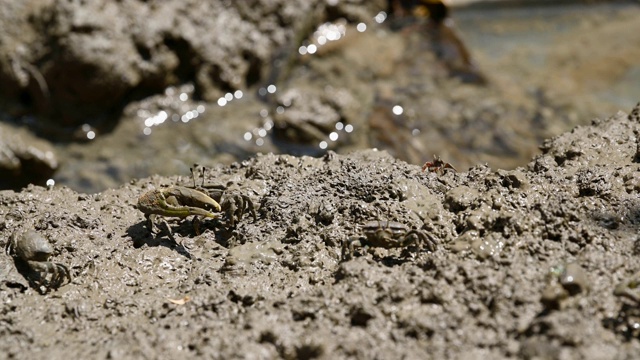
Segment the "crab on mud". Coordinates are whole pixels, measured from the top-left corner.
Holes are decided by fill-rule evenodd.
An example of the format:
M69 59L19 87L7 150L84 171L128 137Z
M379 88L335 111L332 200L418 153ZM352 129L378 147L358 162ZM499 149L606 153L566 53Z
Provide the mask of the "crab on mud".
M402 223L390 221L381 221L377 220L367 222L363 229L365 237L357 237L351 238L344 242L342 248L342 260L348 260L352 258L356 247L375 247L388 249L395 248L404 248L415 245L421 248L425 248L432 252L436 250L437 246L437 241L424 232L416 229L410 229Z
M221 211L220 204L201 191L181 186L173 186L165 189L154 189L143 194L138 198L137 208L144 213L147 221L147 228L153 235L154 231L154 221L157 216L184 218L193 215L197 217L194 220L194 230L199 234L199 227L198 216L213 218L220 216L210 211L213 210L217 212ZM170 228L164 219L163 221L169 232L169 236L173 238Z
M423 166L422 169L423 172L427 170L430 172L434 172L438 174L438 175L442 175L445 171L450 170L456 172L458 171L449 163L443 161L438 155L433 155L433 161L426 162Z
M250 212L255 222L257 220L257 216L254 204L250 197L246 195L237 193L227 194L224 186L218 185L204 185L204 177L205 167L202 168L202 184L199 186L196 185L196 181L195 168L199 167L195 163L191 170L194 185L193 187L199 191L207 192L208 195L216 201L220 203L222 213L224 213L227 220L227 224L231 227L235 226L236 222L240 221L247 212Z
M63 286L66 278L70 283L72 280L69 270L65 265L48 261L49 257L53 254L54 250L49 242L34 230L28 230L24 231L17 231L12 234L6 246L5 250L8 255L15 257L25 262L32 271L37 273L37 277L29 280L38 286L45 286L47 289L56 288Z

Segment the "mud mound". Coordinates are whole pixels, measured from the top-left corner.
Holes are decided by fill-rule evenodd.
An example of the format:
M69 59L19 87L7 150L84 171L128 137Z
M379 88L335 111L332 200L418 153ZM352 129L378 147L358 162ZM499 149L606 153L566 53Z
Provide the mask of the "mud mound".
M23 260L0 256L0 352L10 358L126 357L291 358L343 357L376 358L607 358L632 356L639 352L637 280L629 282L638 271L640 209L639 106L629 115L621 113L549 140L528 167L505 172L478 165L467 172L423 173L420 168L394 159L383 152L365 151L344 156L331 153L320 159L266 154L241 163L209 170L205 182L227 186L225 191L246 194L258 207L258 221L247 215L232 229L223 219L203 222L198 236L189 221L169 221L178 246L164 231L152 237L144 226L143 215L133 207L141 193L167 185L191 185L190 177L153 177L95 195L78 194L66 188L47 189L33 186L20 192L0 191L1 239L4 244L15 231L31 227L50 241L55 250L49 260L69 267L73 281L51 292L30 281ZM342 242L363 236L367 222L392 221L426 234L439 243L434 253L423 247L355 249L353 259L342 260ZM390 230L391 240L403 240Z

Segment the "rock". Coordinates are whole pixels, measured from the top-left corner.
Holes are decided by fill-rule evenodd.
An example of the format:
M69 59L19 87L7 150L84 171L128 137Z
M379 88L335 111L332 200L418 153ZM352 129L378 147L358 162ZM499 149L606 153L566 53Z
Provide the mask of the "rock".
M55 172L58 168L59 164L54 150L51 144L44 140L37 138L25 129L12 126L6 124L0 123L0 171L3 175L0 178L0 189L5 189L10 188L19 189L31 183L44 186L46 182Z

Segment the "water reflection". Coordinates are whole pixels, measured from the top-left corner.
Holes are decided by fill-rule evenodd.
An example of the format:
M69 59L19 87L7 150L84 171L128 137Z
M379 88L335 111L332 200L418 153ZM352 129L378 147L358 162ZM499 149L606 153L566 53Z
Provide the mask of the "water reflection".
M268 95L266 94L272 94L276 93L277 88L276 87L274 84L271 84L265 87L262 87L258 89L258 94L260 97L264 97Z
M94 140L96 137L96 132L93 127L89 124L84 124L80 127L80 131L84 134L84 137L88 140Z
M264 138L269 134L269 132L273 126L273 121L269 115L268 110L262 109L260 113L261 118L263 118L261 126L253 128L252 130L244 133L243 137L244 141L252 143L259 147L265 144Z
M384 11L380 11L374 18L374 19L378 24L382 24L387 18L387 13Z
M187 85L167 87L163 95L159 95L148 98L140 102L136 114L138 118L143 119L143 124L142 133L145 135L150 135L153 128L165 124L170 120L174 123L182 123L186 124L200 117L206 110L206 103L202 101L197 101L193 99L195 90L193 84L185 84ZM218 106L223 107L232 102L243 98L245 93L241 90L237 90L233 92L228 92L221 96L217 101Z
M298 49L298 54L303 56L306 55L312 55L319 52L320 48L330 43L342 39L346 34L348 26L349 26L346 19L339 19L333 22L327 22L319 25L310 37L302 43ZM364 31L366 28L366 24L360 23L360 31Z

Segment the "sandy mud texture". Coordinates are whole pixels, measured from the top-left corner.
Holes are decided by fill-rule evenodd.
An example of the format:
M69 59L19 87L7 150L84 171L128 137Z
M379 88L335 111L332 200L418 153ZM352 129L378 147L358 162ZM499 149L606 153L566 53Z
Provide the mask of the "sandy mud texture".
M621 112L606 120L599 120L544 142L543 151L524 168L508 171L477 166L466 172L427 172L377 151L363 151L347 155L329 153L322 158L263 155L229 166L209 169L205 183L226 185L226 195L244 194L257 206L257 221L247 214L232 228L226 218L203 221L197 236L190 221L169 221L176 244L163 229L152 237L144 226L144 216L134 207L140 194L169 185L191 185L190 176L152 177L94 195L80 194L61 186L50 189L32 186L20 192L0 192L0 242L5 246L13 233L31 229L49 241L54 251L48 260L68 267L73 281L51 291L23 259L0 255L0 358L190 358L334 358L427 359L464 358L587 359L634 358L640 351L639 237L640 215L640 105L628 115ZM367 221L396 221L438 242L432 253L425 247L355 249L352 259L342 260L342 242L362 235Z

